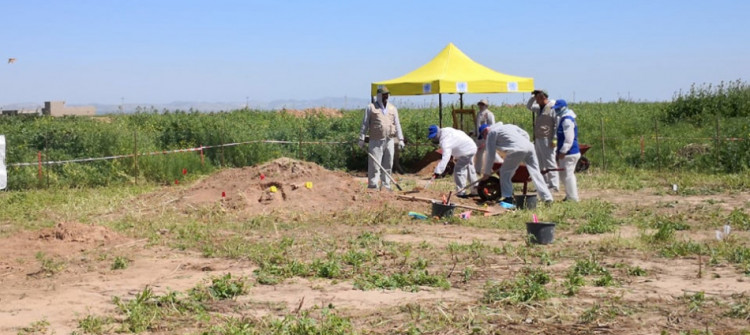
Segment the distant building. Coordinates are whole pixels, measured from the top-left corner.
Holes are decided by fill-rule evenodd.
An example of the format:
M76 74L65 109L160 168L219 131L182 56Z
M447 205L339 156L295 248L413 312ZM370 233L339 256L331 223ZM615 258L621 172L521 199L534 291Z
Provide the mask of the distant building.
M60 116L94 116L96 109L94 106L88 106L66 107L64 101L46 101L42 110L43 115L59 117Z
M23 109L19 109L15 110L2 110L2 115L6 116L27 115L39 115L39 110Z

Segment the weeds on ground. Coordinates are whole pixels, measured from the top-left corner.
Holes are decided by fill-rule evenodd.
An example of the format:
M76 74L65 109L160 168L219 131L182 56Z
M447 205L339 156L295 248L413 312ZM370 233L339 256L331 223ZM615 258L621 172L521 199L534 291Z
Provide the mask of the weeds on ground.
M78 328L85 334L103 334L112 332L111 325L114 321L114 319L110 317L105 317L93 315L87 315L85 318L78 320Z
M48 276L54 275L65 269L66 265L65 261L61 260L56 260L52 257L48 257L44 253L40 251L35 254L35 258L40 262L41 267L41 271Z
M485 290L481 302L488 304L498 303L509 304L513 304L534 301L547 300L552 294L547 289L545 285L552 281L549 274L543 270L530 268L523 268L514 280L505 280L499 283L488 282L485 286Z
M743 294L739 295L732 295L732 301L729 306L729 311L725 314L730 317L735 318L746 320L750 320L750 297L747 297Z
M702 308L706 300L704 291L700 291L693 294L685 294L682 299L687 302L688 306L688 312L691 313L699 312Z
M47 334L49 330L50 323L46 320L41 320L39 321L32 322L29 326L21 328L17 335Z
M120 256L116 256L111 267L112 270L120 270L125 269L129 266L129 262L130 262L127 258Z

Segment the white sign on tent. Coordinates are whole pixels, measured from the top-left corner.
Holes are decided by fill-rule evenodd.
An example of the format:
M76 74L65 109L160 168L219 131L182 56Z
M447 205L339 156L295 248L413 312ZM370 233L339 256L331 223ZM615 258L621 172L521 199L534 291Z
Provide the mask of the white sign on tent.
M7 184L7 175L5 163L5 145L6 147L5 139L4 135L0 135L0 190L6 188Z

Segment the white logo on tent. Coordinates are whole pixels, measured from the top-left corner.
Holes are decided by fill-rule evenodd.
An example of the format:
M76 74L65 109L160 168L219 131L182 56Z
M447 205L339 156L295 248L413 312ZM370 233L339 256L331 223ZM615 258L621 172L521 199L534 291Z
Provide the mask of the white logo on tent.
M507 85L507 91L512 92L517 92L518 90L518 83L516 82L508 82Z
M466 93L468 90L468 83L466 82L457 82L456 85L456 91L459 93Z

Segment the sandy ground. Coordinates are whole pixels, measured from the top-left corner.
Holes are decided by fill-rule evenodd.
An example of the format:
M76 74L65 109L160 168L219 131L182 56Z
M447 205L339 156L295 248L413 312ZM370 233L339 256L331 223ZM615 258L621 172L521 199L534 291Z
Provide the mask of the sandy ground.
M26 231L0 240L0 334L13 334L34 321L47 320L56 334L71 333L78 325L77 321L89 314L100 315L114 312L113 296L130 298L148 286L160 294L171 290L184 291L209 278L227 273L252 278L255 265L248 261L206 258L195 252L148 246L148 241L132 239L103 226L61 221L56 227L35 231ZM169 188L135 199L134 203L149 203L154 211L170 208L186 211L213 206L247 217L270 213L329 213L333 218L342 211L379 209L385 204L402 211L418 209L429 212L429 204L398 200L392 192L367 190L364 178L324 169L314 164L290 159L280 159L260 166L224 170L187 187ZM241 302L276 305L287 311L331 304L366 314L409 302L442 301L471 304L481 296L480 282L473 286L455 287L447 291L427 289L416 292L372 290L362 291L353 289L350 281L332 282L328 280L293 278L275 286L254 285L248 294L237 299ZM657 304L675 299L687 293L705 291L707 295L725 296L750 291L750 282L730 266L710 268L700 279L696 276L699 260L695 258L665 259L632 254L620 256L619 261L646 269L652 276L634 280L618 293L625 300ZM457 225L425 224L409 224L407 234L394 232L383 235L384 240L406 243L428 242L435 246L479 241L490 246L500 246L522 240L522 232L517 234ZM657 195L652 189L633 192L583 190L582 199L596 199L629 206L652 206L671 202L670 211L679 212L705 202L709 198L727 211L742 207L750 198L750 194L699 196ZM563 230L556 238L564 245L585 248L595 239L638 236L638 231L632 227L624 227L615 234L579 235ZM510 278L519 265L519 260L510 259L488 265L480 277L497 279ZM582 291L581 298L594 300L609 290L587 286ZM64 264L53 274L40 269L40 258ZM123 270L112 270L113 258L118 256L130 260L130 266ZM443 193L428 189L420 192L417 196L438 199ZM269 309L260 307L252 311L257 317L270 313ZM474 201L455 198L456 202L472 206L481 206ZM561 269L569 268L570 263L563 262L552 266ZM425 178L417 177L417 185L424 186Z

